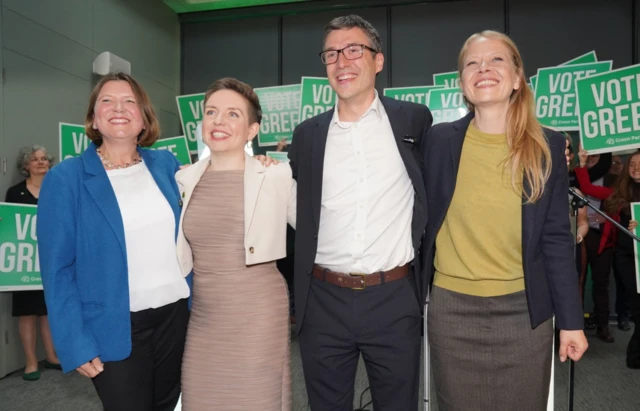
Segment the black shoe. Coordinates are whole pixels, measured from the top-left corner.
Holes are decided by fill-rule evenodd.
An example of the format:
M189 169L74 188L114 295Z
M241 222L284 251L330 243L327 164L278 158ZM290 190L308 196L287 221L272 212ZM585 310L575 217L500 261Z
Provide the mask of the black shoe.
M626 362L627 368L634 369L640 369L640 361L633 361L627 360Z
M591 318L585 318L584 321L584 328L587 330L594 330L596 329L596 325L593 319Z
M631 327L629 320L626 318L621 318L623 319L619 319L618 322L617 328L623 331L628 331L632 328Z
M597 327L597 329L596 336L602 341L607 343L611 343L616 342L614 338L611 334L608 326L600 326L602 327Z

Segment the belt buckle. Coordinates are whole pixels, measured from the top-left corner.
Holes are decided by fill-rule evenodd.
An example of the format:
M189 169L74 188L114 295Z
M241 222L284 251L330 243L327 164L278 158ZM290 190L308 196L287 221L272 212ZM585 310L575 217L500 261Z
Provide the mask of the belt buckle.
M353 277L357 276L361 277L362 285L362 287L354 287L351 289L356 290L363 290L366 288L365 275L367 274L363 273L349 273L349 275Z

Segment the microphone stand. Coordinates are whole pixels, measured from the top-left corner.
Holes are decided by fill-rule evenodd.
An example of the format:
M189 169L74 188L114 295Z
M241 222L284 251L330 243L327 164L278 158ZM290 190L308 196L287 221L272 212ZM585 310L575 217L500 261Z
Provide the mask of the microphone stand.
M577 193L574 188L569 187L568 191L571 198L572 214L575 220L576 232L578 225L578 209L587 206L610 222L622 232L631 237L636 241L640 242L640 238L599 209L592 204L583 196ZM569 380L568 407L568 411L573 411L574 407L574 371L575 365L574 361L570 359ZM577 262L577 247L574 247L574 258ZM576 245L577 243L577 237L576 239Z

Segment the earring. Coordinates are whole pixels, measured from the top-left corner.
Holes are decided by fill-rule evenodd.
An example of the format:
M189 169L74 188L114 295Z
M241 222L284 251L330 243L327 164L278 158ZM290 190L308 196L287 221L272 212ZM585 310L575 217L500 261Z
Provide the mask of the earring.
M246 144L247 149L248 148L251 148L251 140L248 140Z

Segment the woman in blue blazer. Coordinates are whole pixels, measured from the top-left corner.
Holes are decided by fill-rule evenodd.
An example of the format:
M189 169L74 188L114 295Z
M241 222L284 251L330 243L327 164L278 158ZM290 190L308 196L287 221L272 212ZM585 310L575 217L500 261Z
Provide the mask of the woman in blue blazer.
M176 241L181 202L174 176L180 165L170 152L141 149L156 142L160 129L149 98L138 82L128 75L117 73L103 77L92 92L85 121L86 134L93 141L80 157L65 160L47 174L41 189L37 225L41 271L53 340L64 371L75 370L92 379L105 410L166 411L174 409L179 397L181 364L188 320L187 300L190 291L179 265L176 252Z
M570 230L568 203L568 176L564 153L566 140L558 133L542 128L535 117L532 94L525 81L522 59L514 43L504 34L487 31L471 36L461 50L458 64L461 88L471 113L459 121L434 125L424 146L424 168L429 218L425 238L426 289L432 281L427 322L433 375L440 410L546 410L550 381L553 337L553 316L560 333L559 353L561 361L580 359L586 349L577 273L573 260L573 239Z

